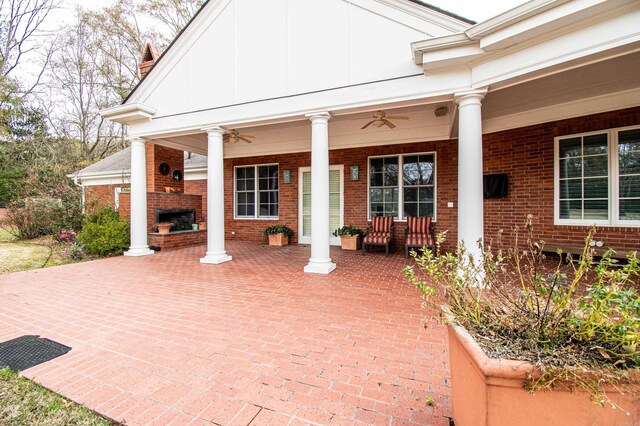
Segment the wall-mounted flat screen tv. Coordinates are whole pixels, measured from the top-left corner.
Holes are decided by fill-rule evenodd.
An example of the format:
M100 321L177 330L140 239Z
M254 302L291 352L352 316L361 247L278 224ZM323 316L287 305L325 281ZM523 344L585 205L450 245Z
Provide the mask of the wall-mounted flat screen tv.
M484 198L495 198L506 197L508 194L508 174L489 174L483 176Z

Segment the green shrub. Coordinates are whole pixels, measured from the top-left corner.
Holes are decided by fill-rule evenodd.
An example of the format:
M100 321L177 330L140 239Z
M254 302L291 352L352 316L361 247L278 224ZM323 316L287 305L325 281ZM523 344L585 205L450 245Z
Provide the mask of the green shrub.
M78 235L78 241L87 253L101 256L122 254L129 245L129 227L128 223L120 219L117 213L109 209L102 209L87 216L84 222L82 231Z
M280 225L275 225L273 226L267 227L264 232L264 235L270 235L282 233L286 235L286 236L290 238L293 236L293 232L289 227Z

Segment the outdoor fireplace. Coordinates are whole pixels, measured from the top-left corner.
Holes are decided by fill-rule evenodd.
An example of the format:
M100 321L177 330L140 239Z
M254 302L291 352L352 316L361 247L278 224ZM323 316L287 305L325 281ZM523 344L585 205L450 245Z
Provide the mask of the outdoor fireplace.
M196 223L196 211L192 209L157 209L155 213L155 223L162 223L164 222L173 224L171 232L180 231L192 230L192 224Z

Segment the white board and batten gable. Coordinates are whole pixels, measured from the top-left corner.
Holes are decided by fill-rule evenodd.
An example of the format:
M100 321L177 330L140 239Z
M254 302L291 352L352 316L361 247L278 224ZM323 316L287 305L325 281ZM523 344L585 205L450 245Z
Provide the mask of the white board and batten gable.
M411 43L425 38L438 37L466 30L471 24L407 0L210 0L127 101L155 108L154 122L141 123L141 130L162 132L176 126L172 117L180 116L182 127L196 127L214 116L221 122L232 117L244 119L303 114L308 109L378 102L392 93L412 96L416 91L416 84L429 91L422 67L413 61ZM246 104L261 103L252 109Z

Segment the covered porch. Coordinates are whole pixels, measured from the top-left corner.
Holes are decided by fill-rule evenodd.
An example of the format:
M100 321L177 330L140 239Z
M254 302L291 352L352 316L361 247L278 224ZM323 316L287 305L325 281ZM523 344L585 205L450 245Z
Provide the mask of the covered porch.
M98 412L129 425L150 424L301 424L417 424L448 425L451 416L446 331L435 323L425 330L418 292L405 282L401 270L408 262L399 254L384 258L331 249L331 257L341 265L330 277L302 272L311 252L303 246L290 246L275 250L267 246L230 240L226 246L235 259L211 269L197 262L205 248L200 246L157 253L153 256L132 258L120 257L0 277L0 342L28 334L49 338L73 348L67 355L23 372L25 376ZM431 407L425 400L434 398Z

